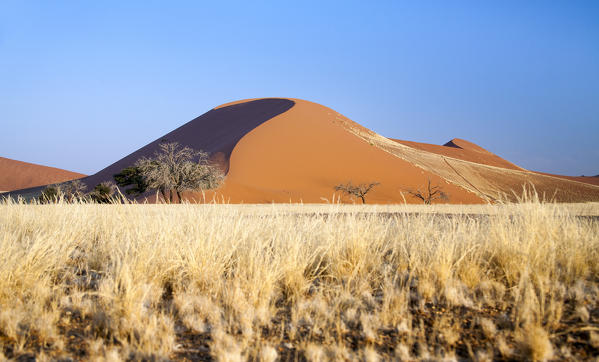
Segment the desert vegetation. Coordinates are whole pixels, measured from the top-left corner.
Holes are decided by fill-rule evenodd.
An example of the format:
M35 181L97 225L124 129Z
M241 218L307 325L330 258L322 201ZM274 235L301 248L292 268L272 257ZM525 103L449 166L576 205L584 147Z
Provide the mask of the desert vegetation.
M351 181L350 181L345 184L339 184L334 187L334 191L341 191L341 192L361 199L362 204L366 204L366 195L376 186L381 184L378 182L364 183L357 185L353 185Z
M53 203L62 200L66 202L74 202L81 199L85 196L86 185L79 180L73 180L65 183L50 185L46 186L42 191L38 199L42 203Z
M599 222L599 204L560 205L531 202L515 205L488 205L468 206L432 205L377 206L371 205L153 205L64 203L28 205L3 200L0 211L0 356L8 358L73 359L186 359L253 360L298 359L316 360L465 358L470 359L579 359L597 357L599 344Z
M128 202L126 195L137 197L154 190L162 194L162 199L158 198L157 201L170 203L183 201L183 191L197 191L216 188L224 181L224 175L220 168L209 163L209 155L205 152L186 147L181 147L177 142L159 144L160 149L152 158L140 158L134 165L124 169L113 177L116 182L108 181L95 185L91 191L87 192L87 185L79 179L59 184L47 185L37 197L37 201L44 204L61 202L66 203L86 202L91 203L119 203ZM121 193L117 185L123 188L125 194Z
M424 204L429 205L433 203L433 201L438 200L446 201L449 200L449 195L438 185L432 185L430 179L428 179L427 185L419 188L415 190L407 190L408 194L415 198L420 199ZM532 187L534 190L534 185Z
M145 157L138 160L135 165L124 169L118 174L113 176L119 186L126 187L126 193L133 195L139 195L149 190L158 190L165 202L173 203L175 194L179 203L183 202L182 193L186 191L193 191L216 188L220 185L224 178L224 174L219 167L210 164L208 153L188 147L182 147L176 142L159 144L159 149L152 158Z

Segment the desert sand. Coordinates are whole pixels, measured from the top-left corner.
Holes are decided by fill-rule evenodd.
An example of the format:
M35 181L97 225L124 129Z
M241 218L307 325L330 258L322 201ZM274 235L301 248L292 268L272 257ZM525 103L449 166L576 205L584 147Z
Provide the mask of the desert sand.
M22 189L44 185L63 182L84 177L85 175L78 173L51 167L44 166L0 157L0 189L0 193L9 191Z
M517 199L525 187L534 188L543 199L561 202L599 201L599 183L587 182L575 177L549 175L526 170L500 157L469 141L455 138L442 146L387 138L373 132L327 107L300 99L264 98L230 102L217 107L152 142L95 174L81 180L90 188L103 181L108 181L123 168L133 165L138 158L152 156L161 142L172 142L209 152L213 161L221 166L227 175L224 185L214 191L184 194L188 200L202 202L215 200L230 203L295 203L362 202L333 190L336 185L349 182L354 184L380 182L366 197L367 203L421 203L406 191L424 187L429 180L449 195L449 199L437 201L461 204L472 204ZM152 201L153 195L149 193L140 199L147 197Z

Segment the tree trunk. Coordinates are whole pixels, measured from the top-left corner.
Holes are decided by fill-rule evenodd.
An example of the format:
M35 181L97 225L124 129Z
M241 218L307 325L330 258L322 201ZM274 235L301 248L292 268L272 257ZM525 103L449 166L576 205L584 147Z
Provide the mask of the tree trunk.
M172 190L169 190L169 203L172 204L173 202L174 190L170 189Z
M165 189L164 188L160 188L160 193L161 193L165 203L167 203L168 202Z
M361 199L363 204L367 203L365 201L365 197L364 196L360 196Z
M182 201L181 192L177 190L176 193L177 193L178 201L181 205Z

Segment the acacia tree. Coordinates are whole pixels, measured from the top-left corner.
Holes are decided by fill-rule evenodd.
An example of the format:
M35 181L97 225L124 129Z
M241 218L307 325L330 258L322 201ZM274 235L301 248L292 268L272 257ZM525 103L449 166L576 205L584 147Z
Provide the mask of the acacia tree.
M137 196L142 194L148 190L148 186L142 173L139 167L133 166L124 169L117 174L113 175L115 181L117 185L124 188L125 193L130 195Z
M340 184L335 186L334 188L336 191L340 191L360 198L363 204L366 203L365 199L366 195L371 189L380 184L379 182L374 182L367 184L361 184L354 186L350 181L346 184Z
M219 167L212 165L208 162L208 154L204 152L198 152L199 161L195 162L186 162L181 164L176 175L173 189L177 194L180 203L182 199L182 192L203 189L212 189L218 187L224 179L224 175Z
M222 171L208 162L208 155L206 152L194 150L188 147L181 147L177 142L160 144L160 151L156 152L154 158L142 158L136 162L135 167L138 168L148 188L159 190L165 201L173 203L175 193L180 203L182 200L182 192L203 189L209 189L218 187L224 178Z
M406 191L411 195L423 201L424 204L429 205L435 200L439 199L444 200L448 200L449 198L448 194L443 191L440 186L436 185L432 186L429 178L428 183L426 188L420 188L415 191L411 190Z

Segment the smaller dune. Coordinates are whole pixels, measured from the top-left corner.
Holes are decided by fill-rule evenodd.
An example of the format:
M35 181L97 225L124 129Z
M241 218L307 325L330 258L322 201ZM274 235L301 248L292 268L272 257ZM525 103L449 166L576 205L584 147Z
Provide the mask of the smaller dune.
M0 193L50 184L58 183L81 178L86 176L86 175L57 168L39 165L0 157L0 189Z
M454 138L443 145L439 145L402 140L392 139L394 141L412 148L462 160L496 167L517 170L524 170L524 169L496 155L473 143L459 138Z

